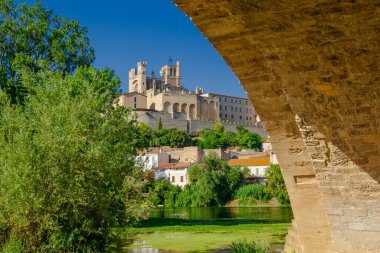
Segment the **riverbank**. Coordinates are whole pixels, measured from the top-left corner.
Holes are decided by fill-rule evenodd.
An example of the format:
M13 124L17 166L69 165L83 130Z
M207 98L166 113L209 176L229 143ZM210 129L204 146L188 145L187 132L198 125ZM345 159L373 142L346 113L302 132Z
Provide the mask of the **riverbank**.
M262 202L258 200L257 199L255 204L248 205L250 204L242 204L240 203L240 199L235 199L228 202L225 206L228 207L281 207L281 206L278 201L274 198L266 202Z
M157 210L150 219L141 222L139 226L136 230L138 234L129 250L131 252L146 252L147 249L155 249L155 252L209 252L217 250L226 249L232 242L247 239L249 242L253 240L279 247L284 244L285 237L292 217L290 209L282 208L225 208L213 208L167 209L162 208Z
M185 224L177 225L169 225L157 226L157 220L151 222L156 225L149 227L143 227L136 229L139 233L132 247L130 248L139 248L145 246L166 251L184 252L205 251L209 251L227 248L232 242L244 239L267 243L273 245L283 245L286 233L290 223L282 223L272 224L268 223L254 224L244 222L240 224L236 222L221 222L202 224L195 222Z

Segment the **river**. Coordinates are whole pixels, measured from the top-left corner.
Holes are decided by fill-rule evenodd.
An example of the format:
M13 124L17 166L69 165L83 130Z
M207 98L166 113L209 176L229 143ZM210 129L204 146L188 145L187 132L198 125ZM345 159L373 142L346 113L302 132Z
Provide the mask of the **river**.
M193 252L228 252L229 245L233 242L245 239L249 241L253 240L271 246L275 251L279 251L284 241L287 229L290 225L293 215L290 207L218 207L196 208L167 208L159 207L152 211L149 219L142 222L138 229L139 234L134 241L128 252L138 253Z

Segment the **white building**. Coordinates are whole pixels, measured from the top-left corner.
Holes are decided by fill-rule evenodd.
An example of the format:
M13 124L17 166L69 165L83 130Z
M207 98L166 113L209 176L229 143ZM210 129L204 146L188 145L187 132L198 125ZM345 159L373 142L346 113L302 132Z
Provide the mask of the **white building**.
M160 148L150 148L145 152L147 153L141 153L137 158L137 162L142 164L144 170L151 170L155 168L161 164L169 163L170 158L169 154L164 151Z
M161 164L157 166L154 170L155 170L155 176L156 180L163 178L169 181L174 185L177 185L183 187L187 184L189 183L188 172L188 168L190 167L191 163L168 163L164 164Z
M270 165L271 161L271 160L270 156L265 156L263 157L244 158L240 159L232 159L228 161L228 165L232 167L238 167L236 166L246 167L249 169L251 176L263 178L265 177L265 174Z

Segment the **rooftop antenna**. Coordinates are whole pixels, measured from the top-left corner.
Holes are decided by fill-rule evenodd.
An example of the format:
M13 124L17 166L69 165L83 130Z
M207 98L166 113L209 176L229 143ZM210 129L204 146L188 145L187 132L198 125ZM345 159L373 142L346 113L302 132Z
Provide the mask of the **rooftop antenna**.
M170 55L168 62L169 65L173 65L173 61Z

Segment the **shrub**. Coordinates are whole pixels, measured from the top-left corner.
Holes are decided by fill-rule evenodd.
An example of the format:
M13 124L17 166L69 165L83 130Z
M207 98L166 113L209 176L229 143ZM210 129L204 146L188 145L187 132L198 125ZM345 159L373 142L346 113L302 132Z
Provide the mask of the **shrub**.
M226 162L217 158L216 153L210 152L201 162L190 167L189 172L190 185L187 185L178 195L176 205L182 207L190 206L195 207L218 206L222 206L232 198L236 188L240 186L245 181L248 171L238 167L230 168Z
M265 246L254 241L252 241L250 242L245 239L243 241L233 242L232 243L230 246L231 250L232 253L268 253L269 251L268 247Z
M23 74L23 82L25 86L31 87L23 105L12 105L2 91L0 103L0 207L0 250L11 252L16 248L22 248L21 252L51 252L86 251L95 250L102 251L116 239L115 228L123 228L133 224L145 213L145 204L140 194L141 183L143 179L141 170L134 165L137 141L137 124L130 111L122 107L114 108L113 103L119 83L110 71L97 71L91 68L79 68L74 76L50 72L40 72L38 76L27 74Z
M265 203L269 201L272 197L270 193L265 190L265 186L262 184L248 184L250 185L245 185L238 188L235 194L235 198L239 198L241 204L256 204L256 200L258 200Z
M286 206L290 205L290 202L284 179L282 175L280 166L276 164L271 164L267 171L266 172L266 177L268 185L267 186L267 191L273 195L278 200L280 204Z

